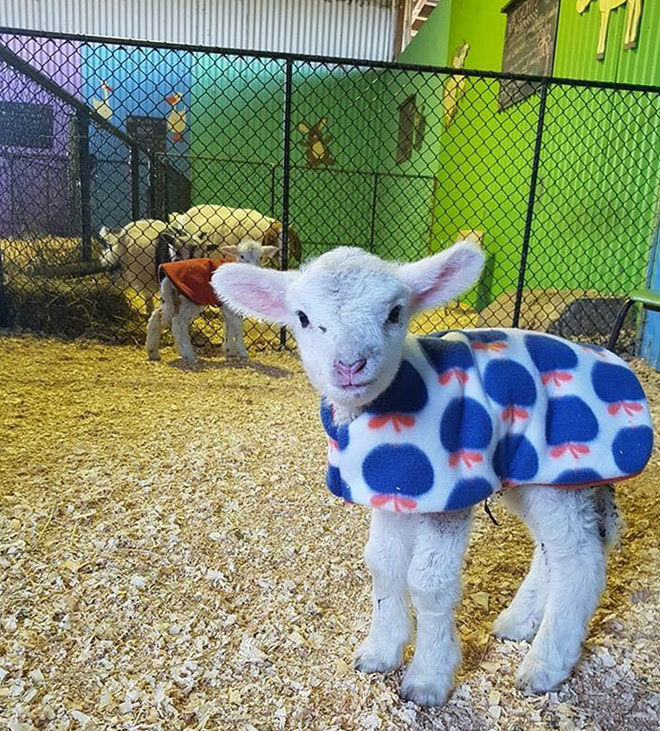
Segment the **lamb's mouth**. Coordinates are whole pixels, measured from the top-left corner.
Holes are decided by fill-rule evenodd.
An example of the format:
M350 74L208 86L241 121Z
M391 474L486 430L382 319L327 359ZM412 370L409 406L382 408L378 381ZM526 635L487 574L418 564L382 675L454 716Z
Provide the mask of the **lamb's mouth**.
M375 382L375 378L370 380L357 383L351 383L337 386L342 391L351 393L355 393L360 391L371 385Z

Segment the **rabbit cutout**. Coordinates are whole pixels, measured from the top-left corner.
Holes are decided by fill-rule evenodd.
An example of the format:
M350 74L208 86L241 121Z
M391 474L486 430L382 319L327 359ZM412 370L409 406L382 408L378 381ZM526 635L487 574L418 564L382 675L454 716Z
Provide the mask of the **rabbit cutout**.
M316 124L311 127L307 124L302 122L297 125L297 129L303 134L307 135L307 139L299 143L304 147L307 160L307 164L310 169L314 169L321 165L332 165L335 161L330 152L327 146L333 138L328 135L324 137L320 134L327 121L327 117L322 117Z

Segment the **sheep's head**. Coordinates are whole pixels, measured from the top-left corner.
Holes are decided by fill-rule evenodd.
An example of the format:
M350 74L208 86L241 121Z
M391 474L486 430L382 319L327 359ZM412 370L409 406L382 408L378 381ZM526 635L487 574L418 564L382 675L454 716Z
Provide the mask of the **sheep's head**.
M324 254L298 271L284 272L231 264L219 268L213 276L212 284L218 296L237 312L287 326L294 332L305 369L314 386L332 402L348 408L364 405L372 401L391 383L399 366L408 323L414 313L452 300L476 282L483 266L484 256L478 246L469 242L461 242L438 254L411 264L387 262L360 249L341 247Z
M120 265L117 247L121 230L112 231L105 226L103 226L98 233L98 238L101 244L102 248L99 256L100 264L107 269L111 280L115 281L119 274Z
M117 245L121 229L115 230L110 230L107 226L102 226L98 233L98 238L102 245L104 252L112 250Z
M167 253L167 258L162 261L173 260L180 260L193 258L197 258L205 256L205 240L197 233L192 234L187 231L175 223L169 221L168 228L158 235L158 246L162 247Z
M255 266L260 266L262 262L271 258L279 250L277 246L272 246L264 245L259 241L247 238L242 240L236 245L229 245L221 247L220 251L223 255L234 258L240 263L249 264Z

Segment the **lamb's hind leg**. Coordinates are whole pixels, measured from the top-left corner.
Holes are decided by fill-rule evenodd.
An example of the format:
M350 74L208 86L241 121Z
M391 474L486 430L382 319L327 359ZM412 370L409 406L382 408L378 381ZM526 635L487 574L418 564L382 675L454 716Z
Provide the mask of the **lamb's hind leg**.
M408 586L417 616L417 637L414 657L403 679L401 693L404 698L422 705L434 706L443 704L447 699L454 683L454 677L460 661L460 648L456 634L454 614L460 595L462 562L468 539L471 511L464 510L456 512L440 514L426 514L418 518L413 555L408 572Z
M546 487L518 487L517 491L521 517L527 522L533 534L545 547L547 563L547 596L543 618L533 642L517 673L516 682L519 687L528 692L546 692L555 688L567 678L579 658L588 623L595 610L605 585L605 545L599 530L600 526L594 489L568 490Z
M376 509L372 513L369 541L365 548L364 557L372 576L372 615L370 631L367 640L357 649L355 664L357 669L364 672L388 672L399 667L403 661L403 650L410 639L411 627L408 594L406 584L406 575L410 561L414 534L413 517Z
M171 320L173 308L173 287L168 279L164 279L161 288L161 305L152 312L148 321L146 339L146 347L149 360L160 360L160 347L161 335L164 328L171 326ZM153 297L151 301L153 304Z
M544 545L537 541L529 570L511 603L497 618L493 626L493 634L504 639L532 641L542 621L547 595L548 576ZM518 503L518 490L509 489L502 494L502 500L515 514L520 514L522 508Z
M160 360L160 342L162 327L162 306L154 310L149 318L146 337L146 347L149 360Z

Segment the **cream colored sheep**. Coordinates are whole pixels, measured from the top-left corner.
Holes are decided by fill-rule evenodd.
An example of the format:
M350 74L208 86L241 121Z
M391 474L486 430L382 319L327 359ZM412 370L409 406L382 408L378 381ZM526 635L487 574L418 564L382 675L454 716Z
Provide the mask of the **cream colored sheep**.
M194 206L184 213L172 213L169 218L170 227L181 229L190 235L198 235L204 242L204 257L219 257L221 246L236 246L241 240L248 239L259 241L265 246L275 246L281 251L282 221L264 215L254 209L238 208L209 204ZM301 243L295 231L289 226L288 247L290 263L296 264L301 262ZM275 256L272 261L279 267L281 257Z
M130 288L139 294L143 300L148 314L152 312L154 297L159 293L159 283L157 275L158 265L164 261L189 258L201 255L198 239L178 230L174 231L170 229L167 223L157 219L141 219L127 224L119 230L111 231L105 227L101 228L99 235L106 247L100 258L102 264L109 269L111 278L123 289Z

